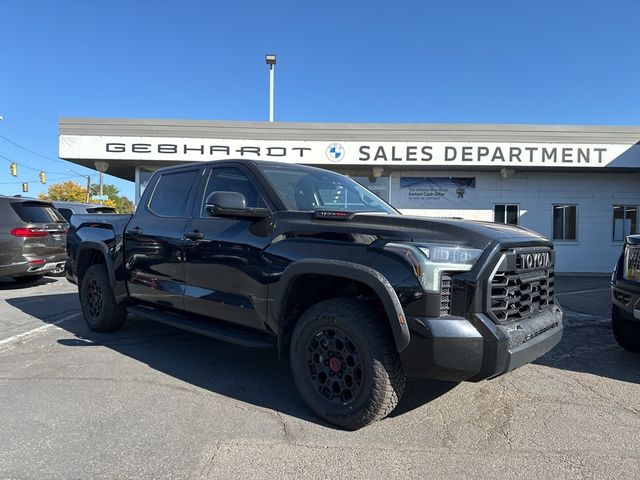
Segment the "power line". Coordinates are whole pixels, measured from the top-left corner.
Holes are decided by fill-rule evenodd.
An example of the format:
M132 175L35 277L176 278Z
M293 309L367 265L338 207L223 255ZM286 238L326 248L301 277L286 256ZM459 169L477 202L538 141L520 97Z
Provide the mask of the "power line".
M0 139L1 138L15 146L24 150L32 154L40 157L43 158L60 162L67 163L67 162L58 158L52 157L38 153L10 139L3 135L0 135Z
M47 180L47 183L50 183L50 181L54 181L67 180L80 177L85 178L88 176L91 178L95 177L97 174L92 175L87 175L87 176L81 175L77 175L69 176L58 178L51 178ZM6 182L0 182L0 185L13 185L25 183L31 184L40 183L42 182L39 180L20 181Z
M23 168L34 171L38 171L39 172L44 170L32 167L31 167L22 163L17 162L4 155L0 154L0 158L2 158L11 163L15 163L22 168ZM66 175L66 173L58 172L46 172L48 173L60 175Z

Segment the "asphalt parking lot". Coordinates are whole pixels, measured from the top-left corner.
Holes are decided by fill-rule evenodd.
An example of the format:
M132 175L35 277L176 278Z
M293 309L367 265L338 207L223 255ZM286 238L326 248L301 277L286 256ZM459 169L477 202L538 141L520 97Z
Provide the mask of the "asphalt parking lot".
M609 326L609 298L607 277L560 277L559 298L566 310L566 328L562 344L538 361L492 381L477 384L411 381L400 405L390 418L354 433L333 429L310 414L297 394L288 371L278 362L275 352L249 350L141 320L130 320L124 330L114 334L94 334L86 328L80 316L76 288L62 279L46 278L31 287L0 279L0 479L231 478L554 478L640 478L640 357L617 347Z

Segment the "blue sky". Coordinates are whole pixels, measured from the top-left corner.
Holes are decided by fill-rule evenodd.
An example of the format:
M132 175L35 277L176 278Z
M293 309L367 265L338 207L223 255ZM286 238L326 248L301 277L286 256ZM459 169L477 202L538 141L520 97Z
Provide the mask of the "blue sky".
M268 117L268 73L263 54L277 53L275 121L434 123L516 123L640 125L640 63L638 59L640 1L397 1L175 1L51 1L3 0L0 12L0 135L43 156L34 155L0 137L0 194L19 194L20 182L37 180L37 170L46 170L50 182L69 175L67 168L90 174L96 173L57 159L57 118L72 117L170 118L263 121ZM129 196L133 198L133 184L107 177ZM20 164L20 178L10 177L8 158ZM36 182L30 186L30 195L46 189Z

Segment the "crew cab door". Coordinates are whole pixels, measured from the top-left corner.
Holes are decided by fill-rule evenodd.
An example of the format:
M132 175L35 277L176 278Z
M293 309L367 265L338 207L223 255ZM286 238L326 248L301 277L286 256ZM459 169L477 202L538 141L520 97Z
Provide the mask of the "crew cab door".
M185 274L184 263L184 234L190 221L190 216L202 169L193 168L162 173L147 187L150 195L146 193L127 226L124 235L125 265L129 294L137 300L155 305L179 309L184 309Z
M239 166L211 166L207 171L201 185L197 203L194 207L192 220L188 228L185 242L186 276L185 309L190 312L258 329L264 329L266 318L267 285L269 277L268 247L271 241L272 228L270 218L255 218L209 215L205 207L206 199L214 192L239 192L246 198L246 207L267 207L266 198L252 178L250 172Z

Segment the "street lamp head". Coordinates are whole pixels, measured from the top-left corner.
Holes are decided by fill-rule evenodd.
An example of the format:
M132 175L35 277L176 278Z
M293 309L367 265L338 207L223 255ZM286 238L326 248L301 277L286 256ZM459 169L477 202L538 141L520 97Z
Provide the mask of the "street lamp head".
M265 57L266 64L272 66L276 64L276 55L274 54L266 54Z
M97 171L103 173L107 171L109 166L108 162L100 160L96 160L98 161L95 161L95 166Z

